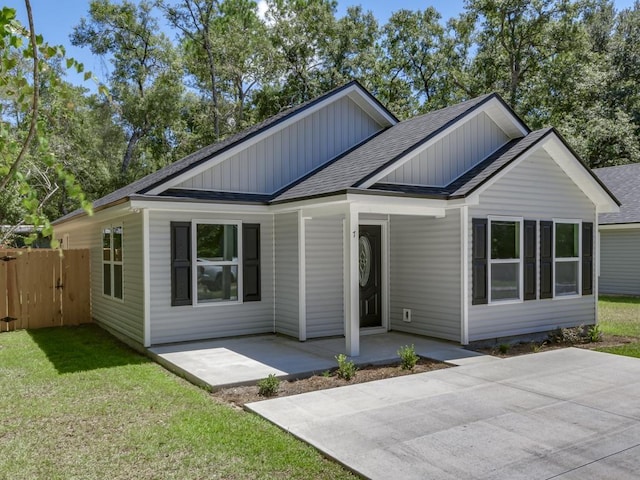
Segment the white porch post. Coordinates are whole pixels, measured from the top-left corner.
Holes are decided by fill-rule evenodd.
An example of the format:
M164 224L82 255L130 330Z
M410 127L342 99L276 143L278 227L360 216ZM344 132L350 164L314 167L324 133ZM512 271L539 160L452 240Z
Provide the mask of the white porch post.
M344 235L343 250L344 248L344 279L345 285L344 308L345 316L344 320L346 345L346 351L347 355L352 357L359 356L359 298L358 265L359 218L358 211L352 204L349 204L345 212Z
M306 258L306 219L302 214L302 210L298 210L298 264L299 286L299 341L306 341Z

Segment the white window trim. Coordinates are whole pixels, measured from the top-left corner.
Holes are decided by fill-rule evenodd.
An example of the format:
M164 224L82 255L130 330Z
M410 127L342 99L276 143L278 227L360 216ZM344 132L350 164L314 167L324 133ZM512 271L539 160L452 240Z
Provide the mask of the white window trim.
M552 244L553 260L553 299L555 300L574 299L582 296L582 219L557 219L553 218L553 240ZM578 228L578 257L556 258L556 243L557 239L556 228L556 224L575 224ZM557 271L556 264L559 262L577 262L578 266L577 277L577 293L566 295L556 295L556 277Z
M523 255L523 250L524 246L523 241L524 237L523 226L524 217L494 216L491 215L487 217L488 222L487 235L487 286L488 304L493 305L505 305L523 303L523 270L524 266ZM491 238L492 222L499 221L518 222L520 226L519 229L519 260L511 259L491 259ZM492 264L515 264L519 265L518 293L519 295L518 299L492 300L492 286L491 282L492 276Z
M192 288L193 308L224 306L243 304L243 282L242 233L242 221L238 220L230 220L226 219L222 220L210 219L194 219L191 221L192 235L192 243L191 248L192 262ZM198 302L197 266L197 226L202 224L223 225L235 225L237 228L237 262L227 261L215 262L215 265L219 265L223 266L228 265L232 266L236 265L238 267L237 280L237 300L224 300L212 302Z
M125 256L124 241L124 229L123 224L119 223L114 224L103 225L100 231L101 259L101 263L103 270L105 264L109 264L111 272L110 277L111 279L110 294L104 294L104 274L101 270L102 282L102 289L101 293L103 297L119 302L124 303L125 286L124 263ZM122 260L117 262L114 258L113 243L113 231L116 227L121 229L121 238ZM115 287L115 265L120 265L122 272L122 298L117 297L114 295ZM104 261L103 250L103 237L106 229L110 230L110 261Z

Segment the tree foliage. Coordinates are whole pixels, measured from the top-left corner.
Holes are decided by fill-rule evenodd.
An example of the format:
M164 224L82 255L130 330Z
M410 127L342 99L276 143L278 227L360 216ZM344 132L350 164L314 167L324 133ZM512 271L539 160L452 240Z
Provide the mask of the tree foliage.
M0 10L0 199L2 203L0 207L0 244L5 244L11 240L17 227L24 224L40 227L40 235L49 236L52 231L46 209L51 199L60 189L64 189L67 196L86 209L90 208L75 177L65 166L50 148L46 119L41 104L43 93L54 96L60 101L64 101L67 93L56 66L62 61L79 72L83 72L83 66L72 59L65 59L64 48L49 45L36 33L30 2L25 0L29 26L23 26L16 18L15 10L5 7ZM34 240L38 233L34 231L29 240ZM84 77L88 79L92 76L88 72Z

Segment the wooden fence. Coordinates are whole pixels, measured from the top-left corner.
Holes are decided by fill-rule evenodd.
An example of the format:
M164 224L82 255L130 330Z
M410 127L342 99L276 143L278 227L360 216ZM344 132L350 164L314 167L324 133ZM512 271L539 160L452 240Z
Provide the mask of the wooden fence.
M91 322L90 301L90 281L89 250L55 250L43 249L17 250L0 250L0 332L21 329L30 329L86 323Z

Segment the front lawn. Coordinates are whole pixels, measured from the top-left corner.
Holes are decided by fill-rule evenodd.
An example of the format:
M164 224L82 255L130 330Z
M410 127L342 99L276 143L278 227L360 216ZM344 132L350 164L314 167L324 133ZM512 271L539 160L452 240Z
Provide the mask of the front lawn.
M640 358L640 297L625 297L601 296L599 302L599 322L600 328L605 338L610 337L624 337L632 342L624 345L598 348L597 350L605 352Z
M0 403L3 407L0 416L0 477L15 479L56 479L77 478L114 479L221 478L228 479L267 478L354 478L339 466L323 458L313 449L256 416L219 403L206 392L180 379L144 357L128 349L96 326L88 326L0 333Z

